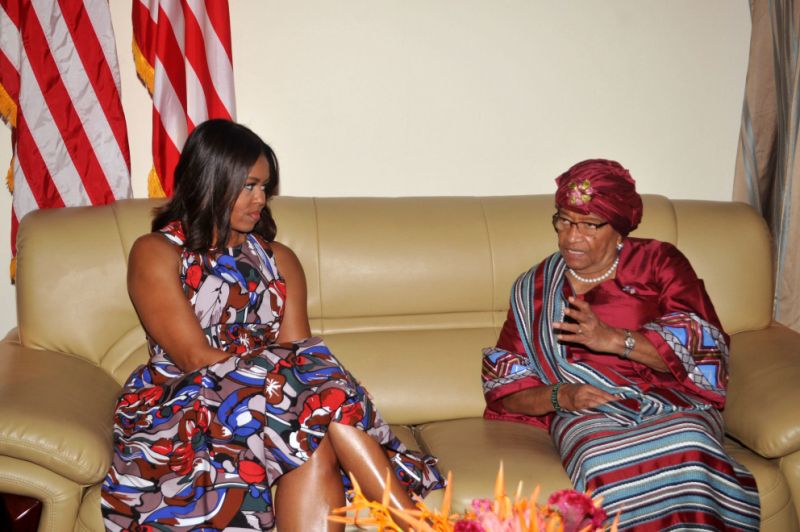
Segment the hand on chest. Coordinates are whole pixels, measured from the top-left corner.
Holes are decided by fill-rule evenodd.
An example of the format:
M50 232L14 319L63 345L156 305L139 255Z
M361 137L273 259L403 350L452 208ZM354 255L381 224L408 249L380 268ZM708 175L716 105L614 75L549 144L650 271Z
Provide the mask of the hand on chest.
M659 306L658 295L646 287L638 285L624 285L612 280L596 286L587 292L579 296L590 305L592 310L600 320L612 327L636 330L646 323L656 318L661 314Z

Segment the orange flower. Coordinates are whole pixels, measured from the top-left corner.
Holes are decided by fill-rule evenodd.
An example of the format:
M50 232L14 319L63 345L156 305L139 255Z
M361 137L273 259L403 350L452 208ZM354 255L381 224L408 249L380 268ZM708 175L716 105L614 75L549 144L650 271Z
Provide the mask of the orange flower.
M494 499L475 499L466 514L450 514L452 475L449 474L441 509L430 510L421 499L416 497L417 510L400 510L389 506L389 495L391 474L387 472L385 492L381 502L369 501L362 493L356 479L351 476L353 487L353 501L350 505L334 510L328 520L348 524L373 525L380 531L401 530L394 518L420 532L580 532L617 532L618 514L609 529L602 528L602 523L594 524L606 517L600 506L602 499L593 501L588 494L582 494L573 490L564 490L554 493L548 505L540 506L535 502L539 494L538 486L528 500L521 497L521 485L513 501L505 494L503 467L501 463L495 484ZM568 524L562 513L575 512L576 508L581 515L577 521L571 519Z

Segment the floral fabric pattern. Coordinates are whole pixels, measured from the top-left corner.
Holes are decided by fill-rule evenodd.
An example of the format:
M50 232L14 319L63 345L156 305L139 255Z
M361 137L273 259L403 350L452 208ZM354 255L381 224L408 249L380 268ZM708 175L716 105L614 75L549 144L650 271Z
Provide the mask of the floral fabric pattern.
M406 489L422 496L444 484L434 458L410 451L397 439L375 409L365 389L345 370L320 338L313 337L288 345L275 345L283 314L286 291L269 244L250 234L241 247L200 254L182 250L180 280L210 345L233 355L227 359L190 373L183 373L160 346L149 338L150 362L133 371L120 396L115 412L113 463L102 485L102 510L107 531L168 530L268 530L275 526L270 487L283 475L306 462L323 439L330 422L344 423L362 429L382 445ZM183 234L178 224L170 224L161 232L175 244L183 245ZM346 489L350 487L349 477L342 473Z

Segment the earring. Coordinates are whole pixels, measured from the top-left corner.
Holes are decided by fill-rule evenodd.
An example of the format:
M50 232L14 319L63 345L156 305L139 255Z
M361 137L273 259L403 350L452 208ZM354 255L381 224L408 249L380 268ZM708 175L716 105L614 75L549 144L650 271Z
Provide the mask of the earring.
M622 242L618 242L616 245L616 248L619 253L623 248L624 246Z

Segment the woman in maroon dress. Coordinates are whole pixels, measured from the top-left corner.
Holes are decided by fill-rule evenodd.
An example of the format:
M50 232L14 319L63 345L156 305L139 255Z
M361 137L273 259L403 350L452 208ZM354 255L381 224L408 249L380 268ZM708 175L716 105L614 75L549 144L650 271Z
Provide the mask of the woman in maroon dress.
M724 453L722 416L728 377L728 340L703 285L682 253L673 244L627 236L641 220L642 203L629 172L612 160L587 160L575 165L557 179L556 209L553 219L559 250L519 277L512 288L511 307L496 347L484 351L483 378L487 418L524 422L549 430L575 488L602 496L609 516L621 512L620 529L661 531L669 529L758 530L760 507L754 476Z

